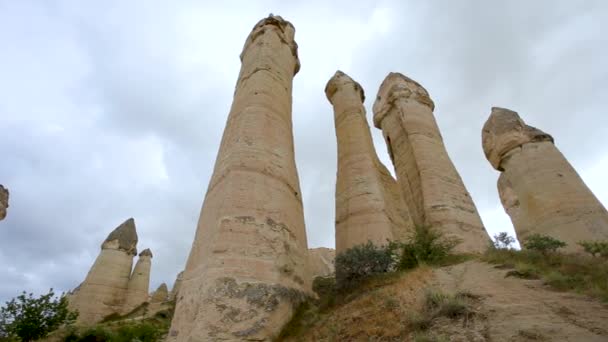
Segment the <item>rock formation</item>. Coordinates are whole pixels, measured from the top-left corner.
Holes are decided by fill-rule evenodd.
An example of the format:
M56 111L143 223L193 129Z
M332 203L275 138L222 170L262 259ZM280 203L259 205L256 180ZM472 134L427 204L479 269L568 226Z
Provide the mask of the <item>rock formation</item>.
M364 105L364 92L360 85L339 70L329 81L325 89L326 96L333 106L338 150L338 161L336 191L336 253L340 254L348 248L371 241L377 245L384 245L389 240L403 240L406 236L407 231L414 227L408 213L398 186L386 168L379 160L374 147Z
M4 186L0 184L0 220L2 220L6 217L7 213L7 209L9 206L9 202L8 204L9 198L9 191Z
M163 283L150 295L150 303L160 303L165 302L168 300L169 296L167 285Z
M176 300L178 296L180 290L183 277L183 271L179 273L176 278L173 286L171 291L169 295L169 300Z
M151 260L153 256L150 249L146 249L140 253L138 260L132 272L128 283L126 299L123 308L123 312L127 313L148 300L151 264Z
M271 339L291 317L295 309L305 295L311 293L311 283L307 268L307 243L298 175L295 167L291 112L292 102L292 80L300 68L292 24L278 16L271 15L257 23L246 41L241 56L242 66L236 86L234 97L215 165L202 208L196 234L186 266L169 336L169 341L258 340Z
M125 301L132 267L133 259L137 252L136 247L138 239L134 221L131 217L111 232L101 246L101 251L83 282L70 298L70 309L79 311L78 323L85 324L90 324L98 322L108 315L121 312Z
M449 236L458 238L462 241L455 249L462 252L482 252L486 247L488 238L479 215L470 195L466 189L447 152L433 113L434 104L426 90L418 83L399 73L390 73L385 79L380 87L373 109L374 113L374 125L382 130L407 207L415 224L434 227Z
M510 217L520 240L524 240L528 236L535 233L551 236L567 243L566 251L577 251L581 249L577 242L585 240L608 240L608 212L585 184L578 174L554 144L553 138L548 134L536 128L526 125L516 112L507 109L494 107L482 130L482 143L485 155L493 167L502 172L497 183L502 204Z
M316 277L323 276L321 277L329 276L335 273L335 266L334 262L335 258L335 249L321 247L319 248L309 249L309 265L310 273L313 280Z

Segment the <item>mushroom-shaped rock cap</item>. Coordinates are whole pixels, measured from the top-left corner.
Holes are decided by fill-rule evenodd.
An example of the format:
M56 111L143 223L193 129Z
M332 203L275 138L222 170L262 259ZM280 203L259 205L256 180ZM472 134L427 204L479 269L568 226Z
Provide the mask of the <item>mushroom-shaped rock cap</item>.
M524 144L529 142L548 141L553 142L553 138L548 134L534 127L527 125L520 117L517 112L508 109L497 107L492 107L491 113L482 130L482 144L485 155L488 160L494 168L500 171L504 171L500 165L503 157L511 150Z
M148 248L144 249L139 255L139 257L146 256L152 258L153 256L153 255L150 249Z
M136 248L138 240L135 224L133 218L129 218L110 233L102 245L102 249L118 249L123 250L133 255L137 255L137 250Z
M244 45L243 50L240 56L242 62L245 53L248 48L255 40L257 38L264 33L266 28L273 25L277 30L277 32L282 41L290 47L292 54L296 60L296 64L294 72L294 76L300 69L300 64L298 56L298 46L294 39L295 37L295 28L289 21L285 20L280 16L271 14L268 17L261 20L254 26Z
M375 127L381 128L381 122L391 109L394 104L394 102L400 98L411 99L429 107L433 111L435 106L426 89L417 82L400 73L396 73L390 72L382 83L380 87L375 101L373 107L374 118L373 119Z
M325 88L325 93L328 100L332 103L332 99L334 94L341 88L345 88L350 89L358 94L360 98L362 103L365 101L365 96L364 91L360 84L354 80L346 74L339 70L334 74L334 75L328 82Z
M6 209L9 207L9 191L4 186L0 184L0 220L4 219L6 217L7 211Z

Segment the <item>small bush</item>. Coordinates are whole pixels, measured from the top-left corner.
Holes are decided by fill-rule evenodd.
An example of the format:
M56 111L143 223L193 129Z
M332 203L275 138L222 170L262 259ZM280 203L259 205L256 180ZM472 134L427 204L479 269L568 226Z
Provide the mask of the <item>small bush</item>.
M582 241L577 243L583 247L586 252L590 254L594 257L608 258L608 241Z
M335 259L336 279L336 284L338 289L350 288L356 285L361 280L372 275L389 272L395 269L395 251L396 245L393 243L389 243L385 246L376 246L370 240L365 244L355 246L337 255Z
M446 237L439 231L427 226L416 226L413 232L410 236L407 243L400 245L402 250L399 262L399 269L405 270L415 268L421 263L430 264L437 264L444 260L451 254L453 249L460 241L459 239Z
M567 244L564 242L549 236L537 234L534 234L525 239L524 244L524 248L540 252L543 254L546 254L550 252L554 252L558 249L566 246Z
M436 318L445 317L452 319L456 319L462 317L468 319L475 314L471 307L470 301L478 299L480 297L467 292L460 292L453 295L448 295L441 292L427 291L425 298L425 302L422 313L411 314L408 320L408 324L411 329L415 331L423 331L429 329Z
M493 244L494 248L502 248L507 249L511 248L514 243L515 243L515 239L506 232L500 232L499 234L495 235L494 236Z

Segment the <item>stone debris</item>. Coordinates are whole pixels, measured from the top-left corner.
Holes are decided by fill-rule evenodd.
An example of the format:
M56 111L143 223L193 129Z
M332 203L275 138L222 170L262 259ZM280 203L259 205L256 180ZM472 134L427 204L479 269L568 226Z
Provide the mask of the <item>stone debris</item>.
M373 106L374 118L374 125L382 130L401 190L409 213L415 225L430 226L441 231L447 236L457 238L462 242L454 249L459 252L483 252L487 245L488 237L475 205L460 176L454 166L447 152L433 113L434 103L425 89L415 81L399 73L389 73L382 83Z
M576 171L555 145L552 136L534 127L527 125L516 112L503 108L494 107L482 130L482 146L487 159L493 167L501 172L498 182L498 189L501 201L505 210L510 217L520 241L535 233L553 237L568 243L564 250L572 252L581 251L578 241L591 240L608 240L608 212L582 180Z
M295 163L291 113L293 76L300 70L293 25L279 16L271 15L256 24L246 41L241 56L242 67L237 82L232 106L228 118L214 169L202 207L196 235L185 269L168 341L268 340L273 338L290 319L301 300L312 294L310 275L308 271L308 253L300 187Z
M338 160L336 190L336 253L342 253L347 249L370 241L377 245L385 245L388 240L404 240L408 231L412 230L413 224L403 200L399 187L384 165L380 161L375 151L364 105L364 91L360 85L342 71L337 71L327 84L325 91L328 100L333 105L338 151Z

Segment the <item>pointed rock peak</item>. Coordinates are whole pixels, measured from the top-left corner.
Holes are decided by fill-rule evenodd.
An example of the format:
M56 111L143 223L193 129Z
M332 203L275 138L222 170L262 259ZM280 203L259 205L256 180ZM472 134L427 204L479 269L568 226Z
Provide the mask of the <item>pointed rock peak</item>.
M135 223L133 218L129 218L110 233L102 245L102 248L114 249L118 249L123 250L133 255L137 255L136 245L137 247L138 238L136 230Z
M150 300L150 302L156 303L161 302L168 300L168 295L169 297L167 285L163 282L152 294Z
M148 248L144 249L139 255L140 257L145 256L149 256L151 259L153 256L153 255L150 249Z
M327 97L330 102L332 102L332 98L339 88L346 87L352 87L353 90L358 93L362 103L365 101L365 96L364 91L360 84L352 79L352 78L342 71L338 70L328 82L325 88L325 92Z
M168 288L166 284L165 283L161 283L155 292L167 292L168 290Z

